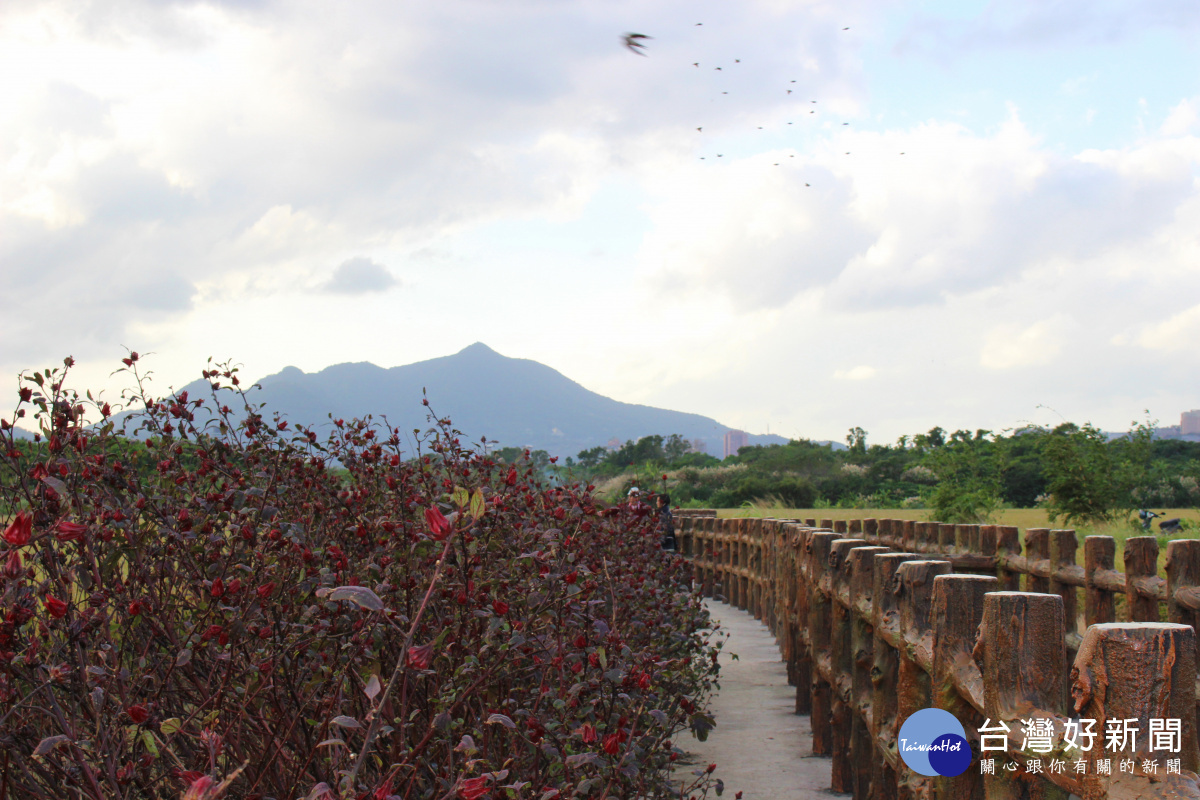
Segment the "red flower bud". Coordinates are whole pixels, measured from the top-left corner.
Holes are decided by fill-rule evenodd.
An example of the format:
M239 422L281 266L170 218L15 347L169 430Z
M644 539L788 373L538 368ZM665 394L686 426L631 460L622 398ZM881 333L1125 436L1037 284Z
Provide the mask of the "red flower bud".
M439 509L435 507L431 507L425 510L424 515L427 523L431 530L431 534L430 538L440 541L445 539L451 532L452 528L449 522Z
M3 540L13 547L20 547L28 543L31 537L32 519L28 513L24 512L18 512L3 534Z
M149 718L149 712L144 705L138 704L130 707L125 710L133 722L140 725L146 722Z
M181 800L209 800L214 785L214 781L209 775L202 775L191 783Z
M509 611L509 604L500 600L496 600L492 602L492 607L495 614L503 616Z
M222 579L218 577L213 582L210 591L211 597L218 599L223 596L225 589L224 583Z
M618 734L609 734L604 737L602 744L602 748L604 752L610 755L615 755L618 753L620 744L620 738Z
M481 777L460 780L458 788L458 794L464 800L477 800L491 791L486 775Z
M60 520L53 528L54 535L60 542L77 541L83 541L88 528L85 524L64 520Z
M10 550L6 561L4 573L7 578L16 579L23 573L22 561L18 550Z
M515 467L511 467L506 476L505 481L506 485L511 486L515 485L517 481L517 471Z
M44 605L48 613L55 618L62 618L67 613L68 607L67 603L59 599L52 596L47 596L44 601Z
M580 734L584 743L593 743L597 741L598 735L594 726L589 723L584 723L577 732Z
M416 669L428 669L432 661L433 647L430 643L426 645L414 646L409 648L407 652L408 661L408 665Z
M256 592L257 596L261 599L266 599L272 594L275 588L275 582L268 582L257 587Z

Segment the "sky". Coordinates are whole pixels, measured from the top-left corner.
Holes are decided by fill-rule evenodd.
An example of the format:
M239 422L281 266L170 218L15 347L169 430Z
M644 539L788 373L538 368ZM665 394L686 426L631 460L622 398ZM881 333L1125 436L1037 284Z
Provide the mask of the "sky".
M935 427L997 430L1069 420L1119 431L1146 417L1171 425L1200 401L1200 6L1192 0L895 0L538 0L399 2L76 0L0 4L0 371L15 390L19 373L75 359L71 385L117 399L129 376L112 374L129 348L141 352L160 393L198 378L208 359L234 361L254 380L293 364L309 373L348 360L394 366L453 353L479 340L505 355L540 361L607 397L703 414L753 433L840 440L857 425L877 444ZM622 45L625 33L644 33L640 54Z

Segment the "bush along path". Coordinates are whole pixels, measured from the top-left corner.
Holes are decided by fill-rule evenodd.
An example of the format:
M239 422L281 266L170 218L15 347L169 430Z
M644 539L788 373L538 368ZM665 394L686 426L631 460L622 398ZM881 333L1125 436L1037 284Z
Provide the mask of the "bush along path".
M22 376L14 414L0 425L0 798L245 798L249 800L469 800L663 797L680 790L670 782L681 736L713 725L705 709L719 659L705 606L686 586L690 565L660 552L652 518L630 506L598 508L587 485L544 486L526 463L500 464L464 445L448 420L436 420L415 454L400 451L400 432L372 420L330 420L327 436L271 418L242 391L234 368L206 369L212 397L151 396L134 352L124 364L136 387L125 399L139 414L141 441L114 429L109 405L69 391L63 383L70 366ZM24 416L42 431L36 444L17 440L11 422ZM684 797L702 797L715 777L705 770L681 789ZM217 388L233 389L243 408L219 405ZM98 426L84 426L84 408L95 408L106 420Z
M720 658L720 686L710 706L717 725L702 743L689 739L688 767L678 772L687 780L714 763L723 784L723 795L741 800L816 800L830 795L831 762L827 759L813 756L809 717L795 715L795 688L788 684L786 664L780 660L779 648L770 630L750 614L718 601L709 601L712 622L727 636Z

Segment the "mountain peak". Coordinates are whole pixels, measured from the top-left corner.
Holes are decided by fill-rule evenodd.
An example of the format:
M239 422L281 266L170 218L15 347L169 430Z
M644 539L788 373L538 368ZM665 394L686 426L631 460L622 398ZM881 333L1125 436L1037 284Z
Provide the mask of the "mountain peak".
M499 356L499 354L482 342L476 342L460 351L457 355L486 356Z

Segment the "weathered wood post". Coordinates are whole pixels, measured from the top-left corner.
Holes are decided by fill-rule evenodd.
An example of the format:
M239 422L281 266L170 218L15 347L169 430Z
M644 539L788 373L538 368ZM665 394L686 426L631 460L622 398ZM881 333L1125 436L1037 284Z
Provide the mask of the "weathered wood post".
M997 574L1001 591L1020 591L1020 573L1008 566L1006 560L1008 558L1019 557L1021 553L1020 535L1018 526L997 526L997 547L996 554L1000 565Z
M984 713L992 731L1004 724L1014 730L1009 734L984 734L1005 737L1010 751L1018 749L1021 742L1017 721L1022 718L1061 718L1065 716L1067 690L1062 597L1057 595L1021 592L995 592L984 596L984 613L974 654L977 662L982 661ZM1001 752L998 757L984 750L982 758L998 761L993 772L983 776L987 800L1067 800L1070 793L1044 780L1044 774L1026 772L1024 761L1010 758L1009 752ZM1017 769L1011 772L1003 768L1006 763L1016 763Z
M928 671L932 661L932 632L930 620L934 579L939 575L948 574L953 570L949 561L916 560L904 563L898 566L893 590L898 596L902 642L899 661L897 687L897 718L900 724L915 712L931 705L931 685ZM899 794L902 799L927 792L929 780L905 768Z
M1123 556L1126 579L1126 598L1130 621L1143 622L1160 622L1158 601L1146 591L1157 579L1159 549L1157 539L1152 536L1126 538Z
M1115 595L1107 586L1115 581L1116 574L1114 569L1116 546L1112 536L1087 536L1084 541L1085 575L1085 624L1088 626L1116 621L1115 602Z
M1065 633L1069 641L1075 642L1069 646L1073 649L1077 646L1079 636L1077 614L1077 600L1078 592L1076 586L1061 580L1056 576L1068 571L1079 571L1075 561L1078 547L1078 539L1074 530L1050 530L1049 535L1049 555L1050 575L1048 591L1063 597Z
M902 541L901 546L904 551L914 553L918 553L917 526L916 520L903 520L901 523L901 537Z
M935 779L938 800L983 800L983 781L975 762L980 754L978 732L984 721L976 709L983 703L982 677L978 666L972 658L980 623L983 619L985 594L996 590L999 582L994 576L949 574L935 577L932 603L933 661L931 680L933 706L949 712L964 725L967 740L972 748L973 765L960 777Z
M830 680L832 672L831 640L832 620L832 580L827 566L832 543L842 537L834 532L819 530L809 536L807 567L810 590L808 627L811 655L813 662L813 677L811 697L811 710L812 746L814 755L830 755L832 751L831 715L832 691Z
M1165 567L1167 575L1168 621L1177 624L1189 625L1200 631L1200 539L1175 540L1168 544ZM1197 705L1197 724L1200 725L1200 705Z
M810 651L809 608L811 593L811 586L807 568L809 541L813 531L812 526L796 526L794 543L797 580L793 621L795 632L793 680L796 690L795 714L810 714L812 710L812 685L814 674L812 658Z
M850 609L852 676L849 703L851 712L850 753L852 768L852 783L855 797L865 798L871 795L872 765L876 745L867 719L872 712L873 687L871 675L874 657L874 633L872 623L872 614L874 579L874 558L888 552L888 548L880 546L856 547L849 552L850 572L849 591Z
M831 646L832 658L832 700L831 707L832 729L832 750L831 786L834 792L853 792L853 773L851 765L850 741L852 724L851 696L853 661L851 642L851 624L852 612L849 606L850 551L855 548L867 546L865 540L854 538L844 538L833 541L829 561L829 570L833 583Z
M1030 570L1048 572L1050 568L1050 528L1026 528L1025 533L1025 554ZM1047 575L1031 574L1026 575L1025 591L1029 592L1044 593L1050 593L1050 581Z
M954 524L938 523L937 528L937 552L942 555L947 556L952 555L958 552L956 545L956 530L957 526Z
M1085 634L1072 673L1072 697L1080 717L1094 719L1104 739L1080 756L1087 762L1080 795L1083 800L1106 800L1110 798L1194 798L1200 796L1200 787L1196 786L1197 752L1195 712L1196 636L1192 626L1169 623L1106 623L1090 627ZM1151 720L1180 722L1177 733L1152 735ZM1121 728L1120 744L1108 736L1108 721L1113 720ZM1177 759L1178 773L1168 773L1168 760ZM1099 762L1108 759L1109 774L1103 774Z
M871 733L876 745L876 751L872 756L872 800L897 800L897 776L893 764L897 763L898 755L896 748L899 650L903 645L899 616L898 596L895 590L897 570L902 563L920 560L921 556L910 553L886 553L874 557L872 604L872 617L874 641L872 671Z

